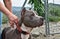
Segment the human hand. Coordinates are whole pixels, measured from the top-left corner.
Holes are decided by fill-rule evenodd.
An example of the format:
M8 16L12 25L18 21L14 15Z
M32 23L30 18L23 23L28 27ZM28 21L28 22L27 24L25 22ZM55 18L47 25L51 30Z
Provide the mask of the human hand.
M18 22L18 17L13 14L9 14L11 15L8 15L9 21L11 27L14 28L14 24L17 24Z

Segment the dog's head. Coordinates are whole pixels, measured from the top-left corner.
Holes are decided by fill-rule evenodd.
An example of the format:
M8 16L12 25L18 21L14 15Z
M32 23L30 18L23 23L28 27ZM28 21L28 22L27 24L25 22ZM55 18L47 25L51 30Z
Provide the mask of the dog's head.
M22 23L27 27L32 27L30 28L38 27L43 25L43 19L44 21L43 17L37 15L35 11L29 10L25 10L27 9L23 8L21 14L21 18L19 22L19 25L23 24Z

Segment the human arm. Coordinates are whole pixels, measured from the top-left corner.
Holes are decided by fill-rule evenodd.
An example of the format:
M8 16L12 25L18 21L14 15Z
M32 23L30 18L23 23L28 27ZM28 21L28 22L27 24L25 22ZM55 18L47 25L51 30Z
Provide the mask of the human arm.
M12 1L10 0L3 0L5 6L11 13L12 11Z
M13 24L18 22L18 20L17 16L16 16L9 11L0 1L0 11L1 11L7 16L10 21L11 26L14 27L13 25L15 25Z

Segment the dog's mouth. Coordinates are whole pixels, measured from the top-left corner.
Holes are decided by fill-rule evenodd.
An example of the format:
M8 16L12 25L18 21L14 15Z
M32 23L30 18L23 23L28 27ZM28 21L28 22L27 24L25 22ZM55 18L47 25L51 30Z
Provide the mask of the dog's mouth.
M41 20L40 23L39 27L40 26L42 26L44 21L45 20Z

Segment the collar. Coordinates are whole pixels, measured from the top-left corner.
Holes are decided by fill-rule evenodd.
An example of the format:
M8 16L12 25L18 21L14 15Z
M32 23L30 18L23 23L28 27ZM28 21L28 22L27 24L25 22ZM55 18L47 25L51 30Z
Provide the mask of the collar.
M29 34L29 32L23 31L19 25L17 23L17 28L16 28L18 32L26 35L27 34Z

